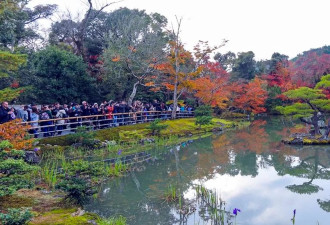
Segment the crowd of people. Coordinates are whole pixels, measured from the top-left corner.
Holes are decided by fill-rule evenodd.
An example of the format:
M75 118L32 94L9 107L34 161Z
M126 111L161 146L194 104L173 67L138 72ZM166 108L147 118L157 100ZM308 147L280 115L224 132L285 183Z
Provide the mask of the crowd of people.
M29 105L24 105L20 107L9 107L8 102L3 102L0 107L0 124L16 119L20 119L24 122L28 122L31 126L30 134L34 134L36 138L41 134L45 137L57 135L61 135L64 129L65 130L75 131L78 126L84 125L93 127L95 129L100 129L110 127L149 121L158 118L166 119L170 118L170 112L172 111L173 105L166 105L165 103L155 100L150 103L144 103L140 101L135 101L129 106L126 101L122 101L118 102L110 100L109 102L105 101L100 104L97 103L91 104L83 100L82 104L74 103L60 105L59 103L38 106L33 104ZM186 105L178 105L176 110L178 111L190 113L193 111L193 107Z

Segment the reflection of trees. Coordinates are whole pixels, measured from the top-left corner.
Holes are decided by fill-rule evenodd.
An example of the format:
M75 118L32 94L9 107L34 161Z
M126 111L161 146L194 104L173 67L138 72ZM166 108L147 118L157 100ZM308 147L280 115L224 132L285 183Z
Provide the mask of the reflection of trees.
M325 179L329 179L329 171L325 170L327 168L326 167L320 164L319 157L319 150L317 149L315 150L310 150L315 154L310 156L306 158L302 159L299 165L285 168L284 173L293 176L305 178L309 179L308 181L303 183L304 184L296 185L297 184L287 186L286 188L293 192L295 192L301 194L307 194L316 193L320 190L324 190L322 188L312 183L314 179L321 178Z
M111 188L109 193L102 193L99 200L91 203L88 207L94 211L98 210L101 215L107 216L122 214L125 210L127 215L138 214L132 220L142 223L144 217L153 218L161 224L173 224L177 221L171 207L164 203L160 198L170 183L178 186L181 192L185 192L192 186L192 182L208 180L216 174L242 175L255 177L258 173L258 169L264 166L273 166L280 176L289 175L307 179L303 184L295 184L288 187L291 191L299 193L315 193L321 188L313 184L314 179L330 179L330 173L327 169L330 164L330 152L323 147L309 146L296 148L292 146L282 144L277 140L281 140L281 131L285 132L281 123L267 123L260 121L255 121L249 128L233 131L228 131L220 135L197 140L185 147L177 148L173 146L172 151L156 158L164 158L164 160L157 160L150 165L146 165L145 171L139 172L125 178L118 179L120 184L112 187L113 181L103 187L102 191ZM329 211L329 200L319 199L318 203L324 211ZM115 206L119 201L120 205L129 207L124 209ZM298 159L299 165L295 164Z
M330 212L330 200L327 200L323 201L319 199L317 201L319 205L324 211L329 212Z

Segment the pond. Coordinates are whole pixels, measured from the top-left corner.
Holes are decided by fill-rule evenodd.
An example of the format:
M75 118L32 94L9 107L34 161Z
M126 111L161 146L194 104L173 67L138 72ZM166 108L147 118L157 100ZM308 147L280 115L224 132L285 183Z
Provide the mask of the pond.
M152 160L135 166L134 171L126 176L109 181L101 186L99 192L85 207L87 211L94 212L105 217L120 215L127 217L128 224L213 224L211 220L207 220L199 208L184 221L180 216L176 207L162 198L169 185L176 185L183 194L185 199L195 199L194 187L201 184L210 190L216 191L226 203L226 209L232 211L235 207L241 210L236 219L237 224L253 225L290 224L294 209L296 209L296 224L329 224L330 218L330 146L291 146L282 144L280 140L291 132L297 132L306 129L303 125L293 126L291 122L286 122L280 117L254 120L249 127L243 129L228 131L161 150L151 151Z

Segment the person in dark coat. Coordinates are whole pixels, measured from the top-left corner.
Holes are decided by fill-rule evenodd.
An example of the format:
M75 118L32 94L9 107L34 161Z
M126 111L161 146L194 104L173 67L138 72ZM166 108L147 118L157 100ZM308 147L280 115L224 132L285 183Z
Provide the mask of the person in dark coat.
M7 122L11 119L11 114L13 113L8 107L8 102L3 102L0 107L0 124L6 123Z

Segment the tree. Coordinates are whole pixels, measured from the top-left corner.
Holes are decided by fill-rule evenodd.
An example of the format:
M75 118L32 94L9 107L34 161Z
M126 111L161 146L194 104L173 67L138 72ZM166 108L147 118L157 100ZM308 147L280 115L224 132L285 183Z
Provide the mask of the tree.
M294 118L298 118L304 122L308 124L312 124L314 128L314 135L320 135L319 122L321 118L321 112L325 112L330 111L330 99L327 99L326 97L319 88L323 87L329 87L330 74L325 76L320 83L318 83L314 89L306 87L302 87L283 93L286 96L293 101L293 104L286 106L279 106L275 108L282 114L293 116ZM330 127L328 126L327 130L323 136L325 138L328 136Z
M256 62L254 59L255 54L251 51L247 51L249 52L244 52L238 53L238 55L237 59L236 59L232 69L232 74L234 79L238 79L241 78L247 80L252 80L255 76Z
M199 129L200 129L202 125L206 125L211 123L212 117L212 110L211 106L205 105L201 106L200 106L197 108L196 109L194 113L195 113L196 120L196 124L199 125Z
M0 2L0 46L6 49L11 49L12 53L17 46L28 46L32 47L33 42L40 39L40 37L36 31L31 25L35 22L40 19L47 18L52 15L55 10L57 9L57 5L38 5L33 9L27 8L27 4L31 1L29 0L8 0Z
M156 70L154 65L161 62L164 58L164 50L168 40L164 30L167 23L166 18L156 13L148 15L145 11L133 10L122 8L115 11L109 15L109 31L108 46L103 55L105 69L107 73L105 81L117 79L127 81L126 86L133 86L128 99L128 104L131 105L136 94L139 85L145 85L152 80Z
M225 45L226 39L221 45L213 47L209 47L208 43L200 41L194 48L194 54L184 49L184 46L181 41L180 38L181 20L177 20L177 24L178 26L176 32L173 27L170 35L171 39L169 43L169 50L168 56L165 62L154 66L161 72L160 79L161 84L166 87L166 89L173 93L173 99L172 118L176 118L176 112L179 99L184 92L191 88L191 84L190 80L199 76L202 72L204 68L204 64L209 61L209 54L215 50Z
M254 113L254 114L266 112L266 108L264 107L266 99L267 99L267 91L264 90L263 87L265 83L264 81L257 77L256 78L248 83L235 83L231 85L232 95L232 106L235 106L234 107L250 113Z
M214 59L215 60L220 63L220 64L224 70L229 71L231 71L234 65L236 58L236 54L230 51L224 54L218 53L215 54Z
M117 2L107 3L96 9L92 0L87 0L87 5L88 7L86 11L82 20L77 20L73 19L70 13L64 19L59 22L54 23L52 26L52 30L49 36L52 44L64 43L68 44L73 48L75 53L83 58L83 59L86 64L89 60L87 52L86 41L90 32L88 32L89 28L93 28L96 23L93 23L99 19L104 9Z
M322 76L330 73L330 54L322 54L320 55L316 53L318 52L309 52L299 57L294 61L294 69L295 69L294 73L293 78L296 83L301 83L305 85L306 86L313 87L320 80Z
M195 80L190 81L191 85L191 89L194 93L195 97L199 99L203 103L210 106L214 107L218 107L222 109L227 107L227 104L229 92L227 87L228 83L228 74L225 70L220 67L222 66L218 63L219 62L215 63L210 62L204 65L203 75Z
M10 73L18 70L19 66L25 63L26 61L26 55L18 54L13 54L9 52L5 51L0 51L0 80L3 78L8 77ZM0 102L6 101L10 101L18 97L19 95L23 90L22 88L14 88L8 87L1 90L0 91Z
M82 100L86 100L92 98L95 91L93 90L94 80L86 73L86 66L81 58L68 51L62 50L54 46L50 46L45 49L38 52L34 55L31 63L33 73L33 77L31 79L31 84L34 87L31 93L35 96L39 103L48 103L57 101L62 102L72 102Z

